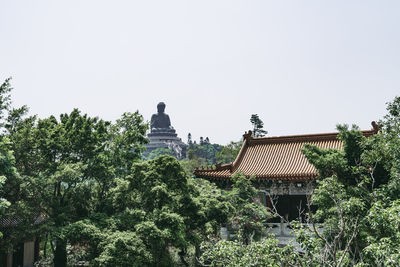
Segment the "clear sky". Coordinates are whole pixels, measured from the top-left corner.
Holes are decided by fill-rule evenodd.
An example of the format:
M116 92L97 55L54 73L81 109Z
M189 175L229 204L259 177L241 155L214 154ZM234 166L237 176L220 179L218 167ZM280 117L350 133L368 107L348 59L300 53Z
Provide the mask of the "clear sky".
M148 121L160 100L164 101L172 123L184 142L189 131L195 139L208 136L212 142L225 144L232 140L239 140L242 134L252 126L249 121L251 114L257 113L264 122L270 136L334 131L337 123L357 124L363 129L371 129L370 122L381 118L386 112L386 103L400 93L400 1L373 0L291 1L246 0L156 1L111 1L89 0L44 1L0 0L0 80L13 76L13 98L16 106L27 104L30 108L30 113L45 117L71 111L75 107L90 115L113 121L124 112L138 110Z

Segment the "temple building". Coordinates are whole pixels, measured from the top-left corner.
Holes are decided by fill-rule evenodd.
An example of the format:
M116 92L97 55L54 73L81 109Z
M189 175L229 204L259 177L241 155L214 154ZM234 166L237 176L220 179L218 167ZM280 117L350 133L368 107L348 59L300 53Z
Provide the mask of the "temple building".
M255 183L259 190L259 200L266 206L270 208L273 204L279 214L288 221L299 219L299 210L306 208L307 198L312 193L315 186L315 180L319 176L318 172L312 164L310 164L301 151L306 143L325 149L342 149L343 144L337 137L339 133L329 133L287 136L254 138L251 131L243 135L244 141L240 151L233 163L223 165L217 164L215 168L201 168L195 170L194 175L199 178L204 178L213 181L222 188L230 188L230 179L235 172L240 171L248 177L255 176ZM290 229L284 228L288 225L282 223L281 219L270 220L271 224L276 224L272 232L281 237L289 236ZM373 130L362 131L363 135L367 137L377 133L378 129L376 124L373 122Z
M149 153L154 150L159 148L163 148L170 149L174 152L175 157L180 160L186 157L186 144L177 136L176 131L171 125L170 119L168 115L164 112L166 107L165 103L161 102L157 105L157 113L152 115L151 120L151 126L150 133L147 135L150 141L146 148L146 152Z
M25 267L33 267L35 262L39 260L40 248L40 242L41 238L38 236L32 236L26 235L24 241L8 249L2 248L2 253L0 253L0 267L11 267L18 266ZM8 240L6 239L13 235L14 230L19 224L23 223L23 220L16 217L7 218L3 217L4 218L0 218L0 232L3 233L3 239ZM45 219L44 215L39 215L34 219L33 224L38 225L43 223Z

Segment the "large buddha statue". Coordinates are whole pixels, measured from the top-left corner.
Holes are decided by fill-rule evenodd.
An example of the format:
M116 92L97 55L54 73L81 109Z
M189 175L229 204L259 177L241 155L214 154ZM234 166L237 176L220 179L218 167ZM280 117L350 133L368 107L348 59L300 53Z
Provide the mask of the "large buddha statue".
M175 129L171 126L171 122L169 116L164 112L166 107L165 103L161 102L157 106L157 113L152 115L151 120L151 132L147 134L150 142L146 146L146 152L149 153L154 150L160 148L170 149L174 152L175 158L182 159L186 157L186 144L182 142L181 138L178 137Z
M157 105L158 114L153 114L151 118L151 131L152 133L157 132L162 132L175 133L175 131L171 125L170 119L168 115L164 112L166 107L165 103L161 102Z

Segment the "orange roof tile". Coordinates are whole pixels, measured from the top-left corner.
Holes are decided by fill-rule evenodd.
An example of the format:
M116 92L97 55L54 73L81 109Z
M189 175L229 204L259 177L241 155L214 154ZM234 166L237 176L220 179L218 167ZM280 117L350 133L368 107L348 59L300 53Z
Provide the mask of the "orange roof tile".
M303 135L273 137L255 138L251 137L251 132L244 134L244 142L240 151L237 157L233 163L223 165L217 164L215 169L210 168L202 169L196 169L194 173L196 177L207 178L228 179L237 171L242 171L246 176L255 175L257 179L277 179L303 181L313 179L317 177L318 173L314 166L310 164L301 151L306 143L326 149L342 149L343 144L337 137L338 133L330 133ZM375 130L366 131L362 131L364 136L368 136L376 134L377 130L374 126Z

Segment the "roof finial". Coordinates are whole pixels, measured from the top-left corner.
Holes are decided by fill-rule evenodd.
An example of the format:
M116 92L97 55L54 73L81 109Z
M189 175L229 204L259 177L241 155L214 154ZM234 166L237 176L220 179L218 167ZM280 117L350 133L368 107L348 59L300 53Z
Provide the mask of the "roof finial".
M222 163L217 163L215 164L216 170L220 170L222 165L220 164Z
M374 121L372 121L371 124L375 133L378 133L379 132L381 127Z
M247 133L246 131L245 134L243 136L244 140L250 139L252 136L252 132L250 129Z

